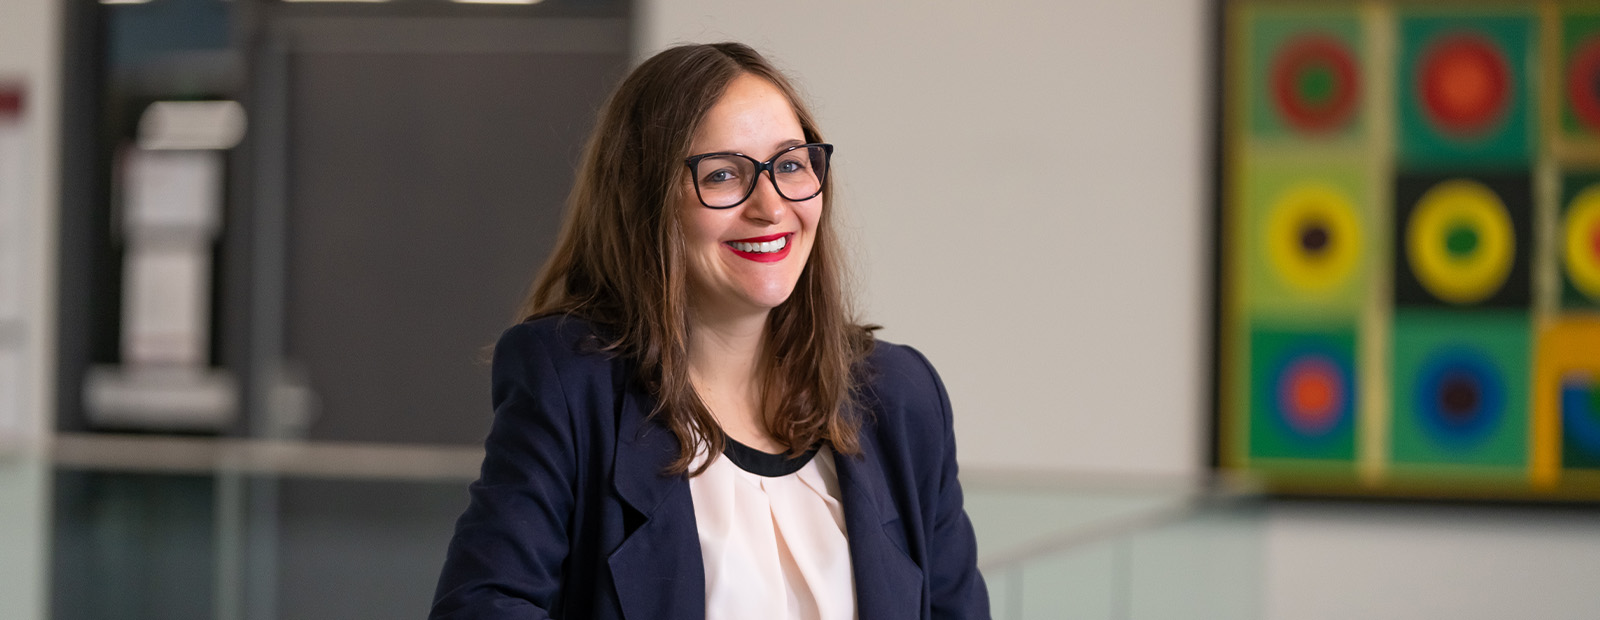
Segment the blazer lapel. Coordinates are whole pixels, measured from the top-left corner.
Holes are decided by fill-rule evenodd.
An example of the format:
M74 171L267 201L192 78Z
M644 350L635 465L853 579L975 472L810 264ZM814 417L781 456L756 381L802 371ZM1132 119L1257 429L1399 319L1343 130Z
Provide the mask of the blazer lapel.
M863 431L862 454L857 457L838 455L836 463L854 575L859 619L876 619L919 618L922 608L922 571L906 552L906 540L899 512L888 490L887 480L880 466L876 447Z
M619 387L623 397L618 413L613 483L618 496L644 520L607 559L624 617L634 620L658 618L704 620L704 570L692 502L686 478L661 473L678 454L678 442L668 427L646 417L653 403L624 377Z

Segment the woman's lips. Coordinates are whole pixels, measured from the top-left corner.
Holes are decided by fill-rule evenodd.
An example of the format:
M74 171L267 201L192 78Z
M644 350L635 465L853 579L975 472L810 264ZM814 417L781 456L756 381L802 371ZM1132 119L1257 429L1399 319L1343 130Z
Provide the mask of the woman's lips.
M724 246L740 257L755 262L768 263L780 261L787 257L792 247L792 233L782 233L778 234L724 242Z
M793 233L778 233L764 236L733 240L730 242L739 243L756 243L772 241L788 236Z

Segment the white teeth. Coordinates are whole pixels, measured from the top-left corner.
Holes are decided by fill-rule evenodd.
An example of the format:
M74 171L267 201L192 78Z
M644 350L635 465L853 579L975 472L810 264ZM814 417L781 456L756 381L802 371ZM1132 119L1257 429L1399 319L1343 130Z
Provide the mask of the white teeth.
M733 247L741 252L754 253L770 253L778 251L787 246L787 235L771 241L757 243L741 242L729 242Z

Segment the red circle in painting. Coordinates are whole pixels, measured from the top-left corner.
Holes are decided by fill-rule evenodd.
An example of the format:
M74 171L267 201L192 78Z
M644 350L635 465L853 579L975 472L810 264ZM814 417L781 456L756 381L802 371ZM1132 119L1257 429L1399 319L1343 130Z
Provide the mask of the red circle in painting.
M1475 33L1442 36L1424 51L1419 66L1418 84L1424 109L1428 116L1442 131L1455 134L1469 134L1483 132L1501 117L1510 99L1510 71L1504 56L1491 41Z
M1284 371L1279 388L1280 405L1289 424L1303 433L1318 434L1329 429L1337 423L1347 395L1345 386L1338 367L1326 360L1316 357L1308 357L1295 361Z
M1331 411L1334 400L1334 384L1330 377L1322 374L1309 374L1296 377L1291 386L1291 398L1295 410L1303 412L1311 412L1319 416L1324 412Z
M1591 130L1600 133L1600 34L1591 37L1579 45L1570 59L1567 80L1569 102L1577 118Z
M1306 35L1288 42L1277 55L1274 61L1270 77L1275 102L1286 121L1295 128L1303 131L1320 132L1338 128L1350 118L1356 107L1358 90L1357 72L1354 57L1340 40L1324 35ZM1301 81L1310 71L1327 70L1331 82L1323 96L1312 96L1302 90Z

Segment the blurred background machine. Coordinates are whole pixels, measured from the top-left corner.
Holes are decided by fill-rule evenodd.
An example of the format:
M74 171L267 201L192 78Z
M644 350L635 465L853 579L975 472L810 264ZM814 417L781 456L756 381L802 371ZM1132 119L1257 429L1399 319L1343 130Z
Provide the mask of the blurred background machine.
M601 100L629 62L630 4L611 0L494 4L417 0L376 3L320 3L259 0L153 0L142 2L67 3L62 195L57 440L51 613L57 618L211 617L228 618L406 617L424 613L437 567L489 422L487 349L509 323L523 291L504 283L528 283L553 242L580 149ZM191 135L211 122L213 135Z
M229 371L210 368L213 255L215 239L221 228L224 152L240 143L246 122L241 105L233 101L167 101L151 103L140 117L137 140L119 151L115 195L121 196L118 213L124 248L120 352L121 364L92 366L84 380L84 399L89 420L98 427L119 427L152 430L218 430L234 424L238 414L237 383Z

